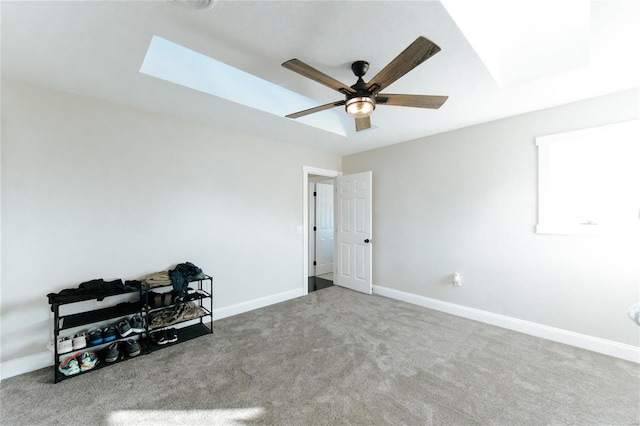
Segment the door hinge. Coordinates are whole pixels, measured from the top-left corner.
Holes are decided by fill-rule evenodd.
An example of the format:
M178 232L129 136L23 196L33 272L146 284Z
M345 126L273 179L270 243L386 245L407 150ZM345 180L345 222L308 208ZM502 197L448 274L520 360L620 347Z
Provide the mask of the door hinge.
M314 191L313 194L314 198L315 197L317 196L317 192Z
M317 231L317 227L315 225L313 228L313 231Z
M314 259L313 264L315 267L317 264L317 263Z

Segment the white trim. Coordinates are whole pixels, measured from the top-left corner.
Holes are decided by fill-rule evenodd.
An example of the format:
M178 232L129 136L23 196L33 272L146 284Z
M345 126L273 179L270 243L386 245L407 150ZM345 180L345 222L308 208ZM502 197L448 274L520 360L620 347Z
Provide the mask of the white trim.
M338 171L307 166L302 166L303 182L303 225L303 257L302 280L302 295L308 295L308 273L309 267L308 263L309 253L309 238L308 215L309 217L308 205L309 189L308 191L309 179L309 175L314 175L325 176L329 178L334 178L342 174L342 172ZM336 252L334 248L334 257ZM335 264L335 256L334 258L334 266Z
M538 221L535 232L538 234L555 235L598 236L617 235L626 235L629 231L638 232L640 225L632 210L628 220L621 224L574 223L570 221L563 224L564 219L557 218L553 212L553 207L550 202L552 191L557 185L550 181L552 174L551 148L555 145L566 143L592 141L597 140L601 143L612 140L628 141L635 143L640 133L640 120L634 120L625 122L557 134L537 137L534 141L538 149Z
M568 331L481 310L425 297L380 286L374 284L373 289L374 294L398 300L511 330L562 343L623 359L633 362L640 363L640 348L633 346ZM296 289L221 308L214 309L214 321L296 298L305 295L300 290ZM44 368L51 367L53 363L53 353L48 351L0 363L0 380Z
M294 289L276 294L255 299L225 307L214 309L214 321L218 320L250 311L299 297L303 296L303 295L300 289Z
M608 233L604 230L603 230L601 225L564 225L542 224L538 224L536 227L536 234L559 235L567 235L590 236L602 236Z
M37 370L42 368L51 367L53 363L53 352L47 351L7 361L0 363L0 380L2 380L15 376Z
M621 135L635 135L640 129L640 120L635 120L621 122L589 128L536 137L536 145L541 146L546 144L578 139L595 138L607 139L613 136L618 137Z
M373 289L375 294L462 317L530 335L619 358L640 364L640 348L635 346L625 344L569 331L494 313L447 302L380 286L374 284Z
M536 227L536 234L561 235L594 236L629 235L632 233L640 234L640 223L626 223L628 224L618 226L606 225L565 225L543 224L538 224Z

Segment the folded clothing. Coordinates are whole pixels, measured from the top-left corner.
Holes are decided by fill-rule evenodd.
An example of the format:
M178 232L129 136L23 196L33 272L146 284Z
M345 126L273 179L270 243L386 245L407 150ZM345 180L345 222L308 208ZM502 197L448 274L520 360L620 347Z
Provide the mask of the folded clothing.
M158 311L150 313L148 322L150 329L154 329L169 326L184 321L205 316L209 313L204 308L192 302L188 302L186 303L180 304Z
M156 272L148 275L143 278L142 282L144 287L148 288L152 288L165 286L172 285L172 281L169 275L169 271L159 271L161 272Z
M47 295L50 304L75 302L85 300L97 299L99 301L103 300L106 296L122 293L133 288L127 286L119 279L111 281L106 281L102 279L96 279L79 284L78 288L65 289L57 293L51 293Z

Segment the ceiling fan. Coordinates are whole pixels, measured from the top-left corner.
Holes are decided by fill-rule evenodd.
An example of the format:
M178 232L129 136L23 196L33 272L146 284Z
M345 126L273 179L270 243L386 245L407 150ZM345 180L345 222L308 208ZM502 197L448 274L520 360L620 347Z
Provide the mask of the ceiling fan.
M369 66L368 62L361 60L354 62L351 67L353 72L358 79L354 86L348 86L297 59L292 59L283 63L282 66L335 90L345 95L345 99L290 114L285 117L293 119L339 106L345 106L346 113L355 118L356 131L361 131L371 127L370 115L374 111L377 104L387 105L437 109L441 107L449 96L394 94L379 93L401 77L440 51L440 47L421 35L366 84L362 78L368 70Z

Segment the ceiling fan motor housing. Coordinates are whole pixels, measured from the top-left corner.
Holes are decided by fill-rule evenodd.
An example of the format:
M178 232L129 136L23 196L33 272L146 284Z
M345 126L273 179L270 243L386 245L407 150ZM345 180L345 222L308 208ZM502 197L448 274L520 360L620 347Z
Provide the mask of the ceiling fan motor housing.
M369 68L369 63L365 61L361 60L359 60L352 63L351 68L354 74L358 77L363 77L367 72Z

